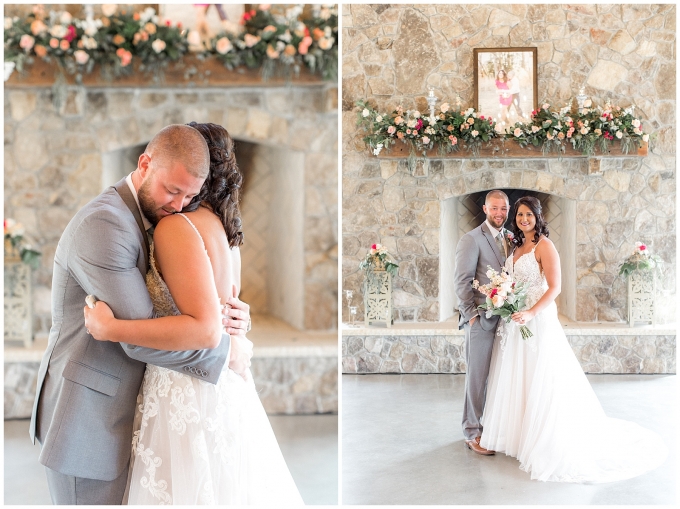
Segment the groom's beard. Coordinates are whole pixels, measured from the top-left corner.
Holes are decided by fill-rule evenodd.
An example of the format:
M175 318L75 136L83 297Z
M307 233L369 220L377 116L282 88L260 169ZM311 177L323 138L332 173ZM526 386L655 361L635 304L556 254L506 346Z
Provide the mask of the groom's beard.
M141 211L148 221L155 227L164 216L160 214L161 207L158 207L152 198L151 198L149 189L151 182L149 179L143 182L138 191L138 198Z
M498 230L500 230L503 226L507 220L507 218L503 219L501 223L499 224L497 224L493 217L487 215L487 218L488 222Z

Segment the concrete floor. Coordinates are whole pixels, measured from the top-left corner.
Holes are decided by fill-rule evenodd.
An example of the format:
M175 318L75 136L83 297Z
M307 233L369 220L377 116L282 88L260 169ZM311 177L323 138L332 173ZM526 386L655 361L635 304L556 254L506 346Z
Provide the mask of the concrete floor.
M316 415L292 416L274 415L269 418L285 459L302 497L307 505L336 505L338 500L338 417L334 415ZM51 503L43 466L38 463L39 446L31 444L28 434L29 420L5 421L4 428L5 459L4 468L4 505L51 505Z
M599 505L676 504L676 452L678 428L677 407L678 395L676 377L672 375L588 375L589 379L608 416L634 421L659 433L670 450L669 459L656 470L636 478L616 483L585 485L531 481L528 474L520 470L516 459L500 454L485 457L475 454L464 446L461 423L465 375L430 374L426 375L342 375L342 504L403 504L410 505L433 504L488 504L595 504Z

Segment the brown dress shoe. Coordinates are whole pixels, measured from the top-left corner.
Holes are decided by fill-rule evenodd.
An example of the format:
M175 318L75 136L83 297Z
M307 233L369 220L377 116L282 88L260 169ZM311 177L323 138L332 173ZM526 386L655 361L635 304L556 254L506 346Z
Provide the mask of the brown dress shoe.
M484 448L480 445L480 441L481 437L479 436L472 440L465 440L465 443L468 448L474 452L481 455L494 455L496 451L489 450Z

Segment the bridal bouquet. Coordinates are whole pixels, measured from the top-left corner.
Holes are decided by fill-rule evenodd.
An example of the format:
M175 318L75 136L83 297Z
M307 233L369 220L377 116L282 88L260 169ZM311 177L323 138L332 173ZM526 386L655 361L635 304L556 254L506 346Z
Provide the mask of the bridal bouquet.
M486 303L477 307L486 310L487 319L493 315L498 315L508 323L511 321L511 315L522 310L525 306L527 288L525 288L523 283L519 283L512 280L511 276L503 269L500 274L488 265L487 277L489 277L490 283L486 285L480 285L478 280L473 280L472 287L486 296ZM527 326L521 325L520 330L523 340L533 336L533 334Z

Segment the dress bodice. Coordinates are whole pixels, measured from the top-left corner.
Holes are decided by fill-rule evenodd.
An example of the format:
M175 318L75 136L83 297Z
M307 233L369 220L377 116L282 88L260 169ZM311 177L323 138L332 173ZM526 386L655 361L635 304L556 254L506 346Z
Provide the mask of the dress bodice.
M150 266L146 276L146 283L156 315L161 317L181 314L174 301L167 285L158 272L156 265L154 250L154 244L151 242L150 251Z
M536 246L531 251L519 257L515 263L514 256L510 255L506 261L506 268L515 281L524 283L527 290L526 309L530 309L543 295L548 289L548 285L545 276L540 267L535 257L535 252Z

